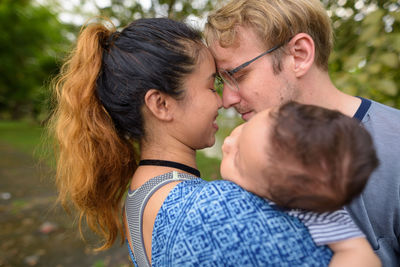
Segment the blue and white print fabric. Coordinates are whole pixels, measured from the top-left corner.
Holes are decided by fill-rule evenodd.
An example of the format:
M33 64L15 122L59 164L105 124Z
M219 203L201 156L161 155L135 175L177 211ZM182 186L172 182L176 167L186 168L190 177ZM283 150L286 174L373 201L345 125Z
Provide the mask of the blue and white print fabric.
M155 221L152 240L152 266L327 266L333 253L325 246L316 246L306 228L298 219L290 216L272 207L264 200L244 190L235 184L228 181L219 181L207 182L201 179L194 179L179 184L171 191L162 206Z

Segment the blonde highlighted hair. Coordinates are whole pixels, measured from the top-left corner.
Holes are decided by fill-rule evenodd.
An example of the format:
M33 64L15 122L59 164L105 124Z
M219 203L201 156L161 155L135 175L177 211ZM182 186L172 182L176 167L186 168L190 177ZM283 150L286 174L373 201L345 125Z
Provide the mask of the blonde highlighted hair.
M248 27L254 30L262 44L268 49L277 45L283 44L299 33L306 33L310 35L314 41L315 45L315 61L318 67L324 70L328 70L328 59L333 46L333 34L330 19L320 1L316 0L233 0L224 6L208 16L208 20L205 27L205 37L208 44L211 45L216 42L223 47L228 47L234 45L236 38L236 31L238 26ZM282 53L274 53L275 56L280 57Z
M69 207L71 203L79 212L79 227L81 232L81 225L84 219L88 226L97 233L105 238L105 243L100 249L108 248L114 243L119 233L123 236L123 227L121 217L121 201L128 187L131 178L136 167L136 156L132 145L125 139L119 136L110 117L96 96L96 83L102 64L102 57L103 49L101 45L116 29L109 29L101 24L92 24L82 29L75 48L66 62L62 67L61 72L55 80L55 95L57 106L50 122L50 128L56 139L56 150L57 162L56 181L59 192L59 200L65 207Z

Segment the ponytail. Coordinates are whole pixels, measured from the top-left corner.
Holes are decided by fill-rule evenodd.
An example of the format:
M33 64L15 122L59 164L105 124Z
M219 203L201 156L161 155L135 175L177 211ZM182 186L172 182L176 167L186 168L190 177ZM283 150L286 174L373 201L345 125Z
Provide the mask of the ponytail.
M137 166L136 155L133 145L117 131L111 118L99 100L96 91L98 78L102 70L102 56L113 44L108 41L113 38L115 30L110 30L101 24L91 24L82 29L75 49L61 69L61 73L54 81L54 88L57 105L50 122L50 129L55 136L57 165L56 176L56 182L59 193L58 199L65 208L72 206L78 210L79 216L79 228L82 236L81 224L85 221L90 228L104 238L104 243L98 250L110 248L120 233L123 242L124 230L122 222L122 210L121 203L132 176Z
M122 222L122 210L121 203L137 165L136 147L126 137L132 140L142 140L145 136L142 109L146 92L152 87L176 98L183 93L182 87L183 79L193 71L202 45L201 34L182 23L165 18L137 19L124 28L120 33L101 24L90 24L82 30L75 49L61 69L61 73L54 81L55 96L57 101L56 108L50 121L50 131L55 136L57 163L56 182L59 192L59 200L66 209L71 205L79 211L79 229L85 220L89 227L104 238L104 244L99 249L109 248L120 234L123 243L124 230Z

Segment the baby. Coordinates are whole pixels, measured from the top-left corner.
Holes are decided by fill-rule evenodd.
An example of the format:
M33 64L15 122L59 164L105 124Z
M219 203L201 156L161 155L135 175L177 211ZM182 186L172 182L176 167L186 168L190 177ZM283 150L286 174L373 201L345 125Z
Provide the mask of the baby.
M249 121L235 128L222 145L223 157L220 169L222 178L236 183L245 189L271 201L271 204L282 208L291 215L299 218L308 228L312 237L317 245L328 245L334 253L330 266L380 266L380 262L365 237L342 207L362 192L370 175L379 164L370 135L357 121L338 112L320 107L289 102L276 109L269 109L257 114Z

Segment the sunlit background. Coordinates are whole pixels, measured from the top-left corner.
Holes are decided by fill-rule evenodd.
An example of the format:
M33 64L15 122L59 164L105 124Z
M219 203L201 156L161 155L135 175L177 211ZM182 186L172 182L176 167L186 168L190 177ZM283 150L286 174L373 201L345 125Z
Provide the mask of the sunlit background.
M66 54L72 47L81 26L89 19L99 15L109 17L119 29L134 19L145 17L169 17L180 20L202 29L206 21L207 14L226 1L212 0L87 0L1 0L0 6L0 173L0 266L129 266L129 261L126 247L115 245L110 251L94 253L92 249L99 244L98 240L86 230L87 242L80 240L74 218L65 214L59 207L54 205L56 195L52 179L54 168L50 148L38 145L45 141L45 125L52 107L49 85L52 78L57 73ZM330 60L330 74L336 86L349 94L366 97L400 109L400 0L383 1L373 0L322 0L332 20L335 34L335 48ZM234 110L221 110L218 120L220 128L215 146L198 152L198 164L204 178L218 180L221 143L233 127L241 122Z

